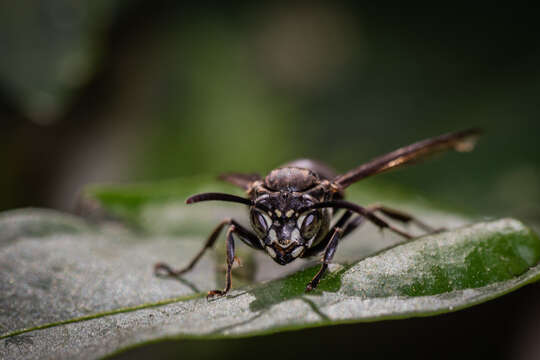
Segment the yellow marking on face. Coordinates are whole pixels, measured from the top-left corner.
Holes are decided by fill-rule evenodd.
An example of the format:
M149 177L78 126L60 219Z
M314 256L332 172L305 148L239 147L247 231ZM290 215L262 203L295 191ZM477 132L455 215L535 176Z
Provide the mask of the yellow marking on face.
M288 210L285 214L287 218L293 217L291 216L294 214L294 210L290 209L291 210Z
M300 231L298 229L294 229L291 234L291 241L299 243L297 242L299 242L301 238Z
M270 238L271 243L277 242L278 240L276 231L274 229L270 229L269 233L268 234L269 240Z
M281 217L282 214L281 211L276 209L275 212L275 214L279 217Z

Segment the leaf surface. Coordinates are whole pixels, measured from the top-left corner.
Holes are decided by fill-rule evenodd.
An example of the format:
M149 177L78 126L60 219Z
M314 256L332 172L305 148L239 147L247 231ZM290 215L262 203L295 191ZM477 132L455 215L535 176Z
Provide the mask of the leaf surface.
M175 194L163 188L157 198L150 185L146 194L136 188L115 192L108 188L110 198L94 195L115 216L127 219L137 229L114 222L104 222L92 225L77 217L48 210L26 209L6 212L0 215L0 358L97 358L146 342L169 338L198 337L209 338L247 336L326 325L434 315L458 310L493 299L539 279L540 242L536 234L517 220L504 219L467 225L463 217L436 210L425 203L382 192L377 196L374 190L353 193L353 199L365 204L372 195L419 215L434 225L443 226L452 230L400 244L400 239L368 225L340 244L335 262L317 290L308 294L303 293L305 286L318 269L316 262L305 261L290 267L281 267L262 254L237 246L245 266L235 270L234 286L229 296L210 301L204 297L205 291L223 286L222 256L220 249L204 257L194 270L180 279L158 279L151 273L154 262L165 261L178 265L185 264L197 251L214 224L225 215L245 219L242 207L214 205L188 208L179 201L187 192L191 193L198 185L184 183Z

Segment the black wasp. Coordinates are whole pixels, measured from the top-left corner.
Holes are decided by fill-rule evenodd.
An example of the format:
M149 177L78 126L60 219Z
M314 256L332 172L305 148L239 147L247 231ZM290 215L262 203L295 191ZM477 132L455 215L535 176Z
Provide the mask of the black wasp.
M176 270L163 263L156 264L155 269L157 274L172 276L177 276L191 270L208 248L212 247L224 227L228 227L226 238L227 259L226 284L224 290L213 290L208 293L208 297L225 295L231 289L231 272L235 257L234 234L247 245L257 250L265 250L274 261L281 265L285 265L298 258L312 257L323 252L321 269L306 286L306 292L316 288L335 252L339 241L349 234L365 221L370 221L382 229L385 228L409 239L413 237L389 223L379 216L383 214L389 219L405 223L415 223L428 232L434 232L432 228L407 214L384 206L372 206L364 207L344 200L344 190L352 184L364 178L416 161L429 155L444 150L471 151L480 132L477 128L446 134L409 145L374 159L342 175L336 175L330 168L316 161L304 159L295 161L273 170L264 179L256 174L245 174L233 173L220 175L221 179L240 187L246 191L247 198L221 193L204 193L191 196L185 202L189 204L205 201L216 200L240 203L249 206L251 224L253 232L232 219L225 219L214 229L201 250L186 267ZM332 226L332 218L337 208L346 210Z

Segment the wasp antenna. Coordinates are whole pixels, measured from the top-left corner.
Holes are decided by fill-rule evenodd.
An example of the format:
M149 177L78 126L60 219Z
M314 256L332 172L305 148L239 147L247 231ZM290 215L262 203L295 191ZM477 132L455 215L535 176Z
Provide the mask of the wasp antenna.
M230 194L222 193L200 193L202 194L197 194L190 197L186 200L186 204L190 204L205 201L222 201L239 203L247 205L253 205L253 201L249 199L244 198Z

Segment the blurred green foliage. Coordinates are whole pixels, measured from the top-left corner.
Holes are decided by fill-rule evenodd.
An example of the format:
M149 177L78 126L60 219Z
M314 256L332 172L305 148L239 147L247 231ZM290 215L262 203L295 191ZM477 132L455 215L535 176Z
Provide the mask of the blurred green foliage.
M8 170L3 175L1 208L29 205L45 205L63 209L72 207L80 187L89 182L153 180L196 174L215 175L224 171L265 171L297 157L316 157L343 171L402 145L448 131L474 126L484 127L487 131L476 152L465 156L455 154L369 181L400 182L414 193L487 215L509 215L536 222L540 213L540 157L537 142L540 126L537 102L540 88L538 64L540 49L535 45L537 21L533 13L524 8L443 8L439 5L414 8L397 2L384 8L371 4L343 3L187 5L176 2L72 2L57 0L49 2L3 3L0 9L0 38L3 54L0 61L0 110L6 129L0 136L3 163Z

